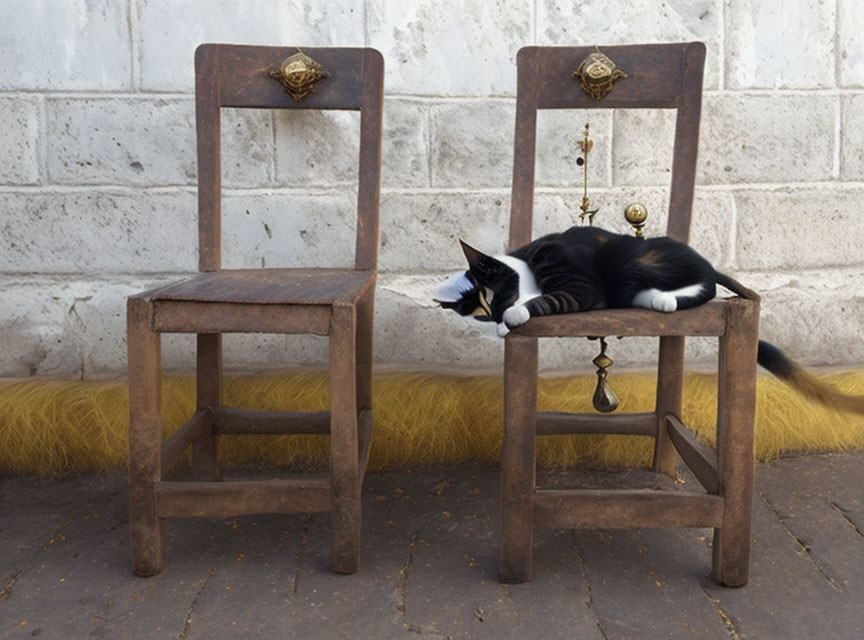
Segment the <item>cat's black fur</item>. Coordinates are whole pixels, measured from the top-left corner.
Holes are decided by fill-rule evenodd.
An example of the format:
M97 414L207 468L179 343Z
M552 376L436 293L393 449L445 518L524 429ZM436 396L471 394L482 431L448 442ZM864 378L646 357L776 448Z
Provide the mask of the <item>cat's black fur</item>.
M499 323L499 336L537 316L602 309L641 306L663 311L686 309L705 303L716 295L716 285L720 284L738 295L759 298L728 276L716 271L709 262L687 245L668 238L641 239L613 233L593 227L575 226L566 231L542 237L512 252L508 255L525 263L536 283L536 289L527 292L518 271L504 261L484 254L463 242L462 247L469 264L468 271L458 275L458 298L438 301L442 306L479 319ZM770 343L759 340L757 363L809 397L834 408L864 413L864 398L843 394L809 374ZM666 296L654 305L646 291L672 292L700 284L696 295Z
M636 293L653 288L663 291L677 290L690 285L702 284L702 292L697 296L678 299L677 310L701 304L714 297L719 275L710 264L688 245L666 238L643 239L609 232L595 227L575 226L566 231L542 237L508 254L524 262L533 274L541 295L533 298L525 303L531 317L600 309L631 307ZM482 305L479 298L488 288L493 294L488 313L477 318L501 323L505 311L514 304L519 296L519 276L510 266L463 243L463 249L469 263L468 278L476 286L454 302L441 302L442 306L453 309L462 315L469 315Z

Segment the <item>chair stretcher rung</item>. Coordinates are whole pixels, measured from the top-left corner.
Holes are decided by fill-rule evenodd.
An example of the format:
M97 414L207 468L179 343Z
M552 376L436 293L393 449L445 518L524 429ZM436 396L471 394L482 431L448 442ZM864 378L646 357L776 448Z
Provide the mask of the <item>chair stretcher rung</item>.
M654 413L636 413L608 416L592 414L577 414L558 412L538 412L536 420L536 435L593 434L619 434L652 436L656 434L657 421Z
M625 490L537 489L534 498L534 526L553 528L622 528L647 527L721 527L723 519L723 500L719 496L695 494L684 494L674 491L642 489Z
M162 517L219 517L254 514L328 511L330 507L330 484L327 479L313 478L291 478L266 480L218 482L160 482L155 485L157 516Z
M187 448L197 440L210 432L213 426L213 414L210 409L200 409L169 438L162 446L161 463L161 469L163 475L176 464Z
M330 411L310 412L264 411L251 411L227 407L220 407L215 410L216 421L215 426L215 432L220 435L225 434L330 434Z
M689 428L675 417L669 414L665 421L670 439L684 462L709 494L718 494L720 487L716 453L698 440Z

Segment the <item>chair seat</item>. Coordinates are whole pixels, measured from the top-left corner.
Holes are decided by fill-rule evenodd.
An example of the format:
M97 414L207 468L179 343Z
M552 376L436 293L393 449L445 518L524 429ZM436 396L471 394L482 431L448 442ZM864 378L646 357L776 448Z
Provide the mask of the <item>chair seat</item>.
M725 334L727 307L727 299L717 299L700 306L671 313L665 313L643 309L613 309L537 317L513 331L517 335L535 337L627 336L719 336Z
M222 270L204 273L148 292L143 296L155 301L176 301L281 305L285 304L312 305L354 304L374 283L376 274L372 271L345 269L303 269L284 268L270 269Z

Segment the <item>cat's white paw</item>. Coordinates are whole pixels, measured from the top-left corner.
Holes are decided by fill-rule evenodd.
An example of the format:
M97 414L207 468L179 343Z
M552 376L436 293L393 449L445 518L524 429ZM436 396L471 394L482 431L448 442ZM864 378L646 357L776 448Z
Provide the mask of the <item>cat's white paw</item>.
M497 333L498 337L503 338L511 331L504 322L497 324Z
M530 318L530 313L525 305L517 305L507 308L503 315L503 322L510 328L514 328L525 324Z
M675 295L669 292L657 292L651 300L651 308L660 312L669 313L676 311L677 307L677 299Z

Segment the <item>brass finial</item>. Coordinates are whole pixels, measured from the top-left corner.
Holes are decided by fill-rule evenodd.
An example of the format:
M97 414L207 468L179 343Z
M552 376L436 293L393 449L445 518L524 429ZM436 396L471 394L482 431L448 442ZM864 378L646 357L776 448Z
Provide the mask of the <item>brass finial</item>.
M320 64L305 54L298 48L297 52L283 61L279 68L272 68L267 71L267 75L278 80L286 92L290 93L295 100L299 102L315 90L316 84L320 79L330 77L329 73L322 68Z
M648 214L647 209L644 204L637 202L633 202L626 207L625 212L625 219L635 228L635 236L640 238L644 237L643 229Z
M593 225L593 219L599 208L590 209L591 204L587 194L588 172L588 155L593 147L593 141L589 137L589 123L586 122L583 135L583 139L580 142L580 148L583 154L582 158L577 158L577 163L583 167L583 193L582 202L580 206L581 211L580 220L584 222L587 217L588 225Z
M607 373L606 369L612 365L613 361L606 353L607 344L604 337L599 337L601 350L599 355L593 359L593 363L598 367L596 374L598 379L592 401L594 407L598 412L608 413L613 411L619 407L619 399L609 386L607 382Z
M578 79L581 87L593 100L600 100L607 96L613 89L614 82L620 78L627 78L628 74L619 69L611 59L599 50L599 46L595 46L595 51L589 54L580 64L576 71L572 73L572 77Z

